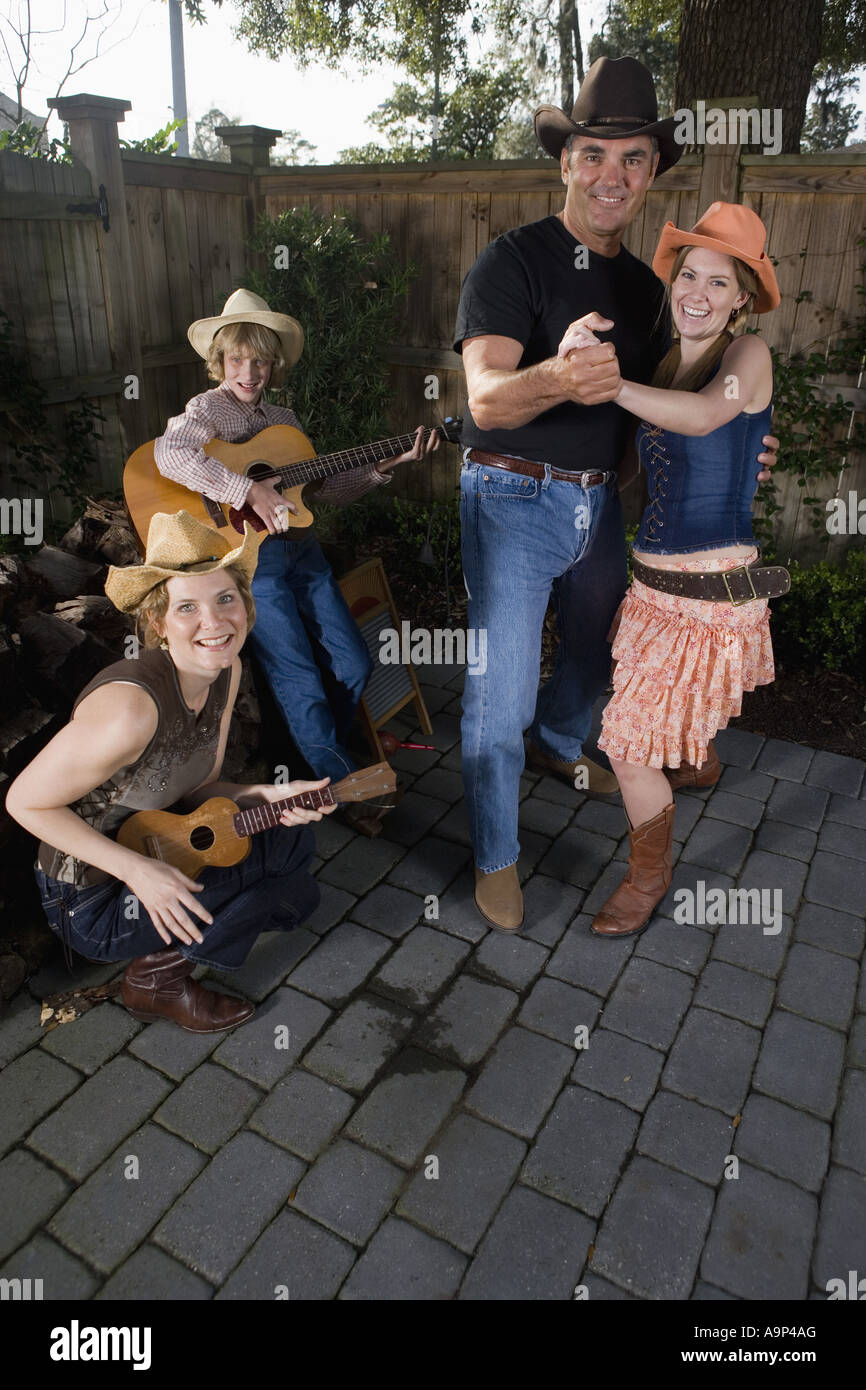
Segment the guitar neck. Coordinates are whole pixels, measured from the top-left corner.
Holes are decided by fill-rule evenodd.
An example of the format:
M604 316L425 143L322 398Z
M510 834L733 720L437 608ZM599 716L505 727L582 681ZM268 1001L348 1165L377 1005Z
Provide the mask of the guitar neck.
M364 465L384 462L412 449L415 442L415 432L397 436L287 465L279 466L274 471L293 486L323 479ZM424 429L424 444L429 438L433 429Z
M246 837L279 824L281 815L286 811L297 809L317 810L340 803L330 786L325 789L305 792L277 802L262 802L237 812L232 819L233 828L240 837Z

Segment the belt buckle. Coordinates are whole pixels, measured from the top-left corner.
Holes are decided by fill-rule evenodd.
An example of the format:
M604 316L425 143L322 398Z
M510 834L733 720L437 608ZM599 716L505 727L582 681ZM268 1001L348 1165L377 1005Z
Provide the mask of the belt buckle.
M741 606L746 603L758 598L748 567L744 564L727 571L723 571L722 575L724 586L726 590L732 606ZM742 571L746 577L752 594L740 599L736 599L733 595L728 580L729 576Z

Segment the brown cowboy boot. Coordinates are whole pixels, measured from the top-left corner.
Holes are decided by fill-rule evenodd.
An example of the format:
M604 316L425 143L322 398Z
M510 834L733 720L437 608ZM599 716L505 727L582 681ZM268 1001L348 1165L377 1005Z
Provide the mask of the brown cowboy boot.
M609 796L619 793L619 785L613 773L584 756L572 763L555 759L529 742L526 753L526 766L533 770L557 777L574 788L579 773L581 784L577 789L586 791L589 795L600 796Z
M595 934L612 937L619 937L638 933L645 928L656 906L666 894L672 879L672 848L674 808L673 802L657 815L629 832L630 851L628 872L623 880L593 920L590 930Z
M703 788L715 785L720 778L722 767L713 743L709 741L707 749L707 756L700 768L688 762L681 762L678 768L663 768L670 785L673 790L683 787L694 787Z
M487 874L475 867L475 903L482 917L496 930L513 934L521 929L524 918L524 907L516 863L498 871Z
M137 1020L148 1021L158 1018L167 1018L192 1033L212 1033L224 1031L250 1019L256 1008L245 1000L206 989L191 977L196 965L177 949L167 949L131 960L123 976L121 994L122 1002Z

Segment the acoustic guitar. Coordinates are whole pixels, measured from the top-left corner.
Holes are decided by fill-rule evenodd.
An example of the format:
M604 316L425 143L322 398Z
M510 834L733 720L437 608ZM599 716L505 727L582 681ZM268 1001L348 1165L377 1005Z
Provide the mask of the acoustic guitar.
M268 427L246 443L234 444L214 438L203 449L234 473L260 481L277 478L279 491L298 507L298 515L288 513L291 528L304 528L313 524L313 514L302 500L304 486L370 463L381 463L413 448L416 435L406 434L317 457L311 441L299 430L286 424ZM268 535L264 521L249 507L235 509L192 491L160 474L154 456L154 440L136 449L125 465L123 487L128 510L139 539L144 547L151 519L156 512L173 514L183 509L203 523L219 530L231 528L243 537L245 520L251 522L260 544ZM463 420L457 416L435 427L447 442L459 442ZM424 431L424 443L430 438L431 428Z
M246 858L250 851L252 834L277 825L283 811L299 808L317 810L329 806L367 800L380 795L394 795L396 788L396 774L386 761L352 773L341 781L320 790L309 791L275 802L261 802L242 810L229 798L213 797L187 815L154 810L136 812L122 824L116 838L124 847L174 866L194 879L207 866L232 866Z

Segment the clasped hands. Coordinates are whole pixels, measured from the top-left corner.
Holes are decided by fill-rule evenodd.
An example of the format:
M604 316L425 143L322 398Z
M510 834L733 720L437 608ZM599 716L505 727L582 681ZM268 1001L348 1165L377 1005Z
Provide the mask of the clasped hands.
M595 405L616 399L623 385L614 344L600 341L596 333L612 329L615 324L594 310L571 324L560 342L556 358L552 359L562 388L570 399L581 405Z
M568 397L581 404L590 405L616 399L623 387L614 344L602 343L595 334L610 330L615 324L594 310L569 325L559 345L555 362L562 363L563 384L571 386ZM762 441L766 449L756 457L762 469L756 476L759 483L771 480L770 470L777 461L779 441L775 436L765 435Z

